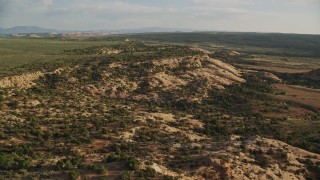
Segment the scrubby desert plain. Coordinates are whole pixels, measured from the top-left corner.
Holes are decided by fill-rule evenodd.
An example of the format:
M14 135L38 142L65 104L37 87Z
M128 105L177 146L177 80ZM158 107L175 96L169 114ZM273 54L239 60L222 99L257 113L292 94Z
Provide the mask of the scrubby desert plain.
M260 179L320 179L320 35L203 32L201 33L161 33L118 35L82 38L0 38L0 179Z

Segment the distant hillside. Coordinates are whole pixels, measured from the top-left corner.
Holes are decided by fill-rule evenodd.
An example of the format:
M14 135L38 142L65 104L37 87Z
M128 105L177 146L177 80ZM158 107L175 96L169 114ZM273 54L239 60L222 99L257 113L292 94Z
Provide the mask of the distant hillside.
M44 28L33 26L18 26L14 27L5 29L1 28L0 29L0 34L8 34L25 33L44 33L57 32L55 33L61 32L61 31L54 29L50 29Z
M191 32L195 30L189 29L173 28L169 28L153 27L147 27L145 28L128 29L124 29L114 30L114 32L126 34L131 33L149 33L166 32ZM111 30L110 32L112 32Z
M280 73L276 74L282 79L285 80L288 84L305 86L310 87L317 89L320 89L320 69L316 69L305 73L291 73L293 74L287 73Z
M317 69L313 70L304 74L304 76L309 78L315 81L320 81L320 69Z
M137 38L143 40L160 41L165 42L184 43L201 44L205 46L209 44L216 45L231 46L235 47L240 48L244 51L249 52L253 52L252 48L256 49L260 47L261 52L266 53L270 55L293 56L298 56L319 57L320 55L319 51L320 43L320 35L289 34L273 33L249 33L227 32L186 32L184 33L159 33L139 34L133 35L133 38Z
M33 26L16 26L16 27L4 29L5 28L0 28L0 34L4 34L29 33L48 33L53 32L57 33L68 32L83 32L87 33L94 32L94 33L99 32L107 33L120 34L141 33L147 33L166 32L191 32L194 30L188 29L169 28L151 27L142 28L128 29L123 29L103 30L99 30L79 31L69 31L52 29L44 28Z

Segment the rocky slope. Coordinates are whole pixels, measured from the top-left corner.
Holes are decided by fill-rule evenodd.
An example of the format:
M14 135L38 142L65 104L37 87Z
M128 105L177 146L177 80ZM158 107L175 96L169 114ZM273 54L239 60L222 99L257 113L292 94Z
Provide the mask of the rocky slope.
M167 49L171 54L164 57L146 56L123 56L123 52L109 56L96 58L51 72L28 74L0 79L0 123L1 127L0 136L0 179L35 177L45 179L87 178L92 179L106 178L111 179L149 178L154 179L295 179L318 178L320 156L316 154L294 147L280 141L256 136L260 130L272 131L266 123L271 119L263 120L258 114L245 115L245 105L251 105L251 96L264 96L254 91L248 91L244 74L237 68L220 60L210 58L204 51L167 47L146 47L153 51ZM255 73L253 80L259 79L255 82L263 82L269 79L278 80L274 75L265 73ZM239 108L241 113L235 113Z
M234 67L219 60L208 58L210 57L203 55L205 56L190 56L177 58L154 60L150 61L147 63L135 63L131 64L123 63L112 63L107 68L102 70L104 72L100 83L96 84L88 84L80 88L94 95L105 95L112 98L120 98L141 100L156 99L160 100L161 93L177 90L192 86L195 81L206 81L206 89L213 88L220 89L224 89L225 86L235 83L243 83L245 80L241 78L240 72L234 68ZM189 98L205 98L206 92L202 92ZM133 72L132 68L140 67L140 66L144 68L140 74ZM119 71L128 72L127 75L118 76ZM182 96L181 96L181 98L187 98Z

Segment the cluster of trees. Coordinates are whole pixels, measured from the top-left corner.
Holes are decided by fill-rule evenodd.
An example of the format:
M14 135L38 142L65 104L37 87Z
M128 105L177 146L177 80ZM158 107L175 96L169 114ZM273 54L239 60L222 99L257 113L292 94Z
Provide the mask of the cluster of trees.
M319 79L320 69L318 69L313 72L315 72L313 76L310 72L310 75L307 74L309 73L284 73L274 72L276 75L285 81L289 84L298 85L304 86L317 89L320 89L320 81ZM317 73L316 75L316 71L318 71Z
M67 170L76 169L82 166L82 164L83 158L79 156L77 157L72 157L72 158L70 157L62 159L58 161L57 160L56 167L55 165L56 170Z
M320 36L308 35L287 34L253 33L244 33L222 32L194 32L189 33L158 33L146 34L130 35L134 38L138 39L143 40L180 43L196 43L204 45L213 44L217 45L217 44L236 48L240 48L244 51L256 52L259 50L256 49L258 46L263 54L285 55L292 56L300 56L319 57L319 53L318 48L320 45ZM272 48L277 50L269 50Z
M18 146L11 149L9 150L8 148L7 150L3 149L0 150L0 170L15 170L26 169L26 170L30 169L33 165L32 160L35 155L34 151L32 147L27 145L21 145L23 146Z
M242 84L234 84L227 87L224 91L212 89L209 93L209 96L205 103L221 108L228 111L233 114L247 114L247 115L252 113L251 105L250 100L270 101L271 97L266 94L272 91L271 85L267 82L258 79L253 75L248 75L250 76L245 76L246 82Z

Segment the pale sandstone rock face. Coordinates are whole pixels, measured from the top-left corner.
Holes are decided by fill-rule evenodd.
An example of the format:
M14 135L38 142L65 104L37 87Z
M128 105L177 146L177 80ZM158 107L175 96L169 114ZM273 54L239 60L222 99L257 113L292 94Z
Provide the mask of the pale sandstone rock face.
M122 52L122 50L114 49L106 48L102 48L98 50L97 53L98 54L109 54L107 55L114 54L118 54Z
M172 88L176 88L180 86L184 86L187 83L193 80L201 78L208 80L209 85L217 87L221 89L226 85L229 85L233 83L241 83L246 81L241 78L240 72L234 67L230 65L219 60L213 59L205 55L203 56L187 57L175 59L166 59L153 61L156 66L164 67L170 72L171 69L174 74L174 68L181 68L185 69L185 73L181 77L179 76L168 75L162 72L154 76L162 81L161 85L166 85ZM173 84L176 86L169 86Z
M128 142L134 142L133 136L147 128L150 121L158 123L159 131L163 134L178 134L187 137L190 146L194 148L213 147L219 147L219 150L209 150L204 153L193 156L191 164L195 164L195 168L187 168L187 165L184 170L175 171L169 167L165 166L158 162L147 165L142 162L141 169L149 168L153 169L158 173L164 175L168 175L182 179L206 179L204 174L211 179L234 179L232 180L245 179L265 180L272 179L278 180L285 179L305 179L305 174L303 174L308 167L300 161L310 159L314 162L320 162L320 155L303 150L289 145L278 140L263 138L258 136L249 138L244 140L240 135L230 135L229 140L217 143L208 136L198 134L194 131L194 127L202 129L204 128L200 121L190 116L180 119L172 114L160 113L136 112L135 119L140 125L123 133L120 137ZM264 166L259 163L259 158L256 157L256 152L260 155L265 157L268 163ZM171 149L178 149L182 147L182 143L176 143L171 145ZM171 126L172 121L180 124L176 126ZM145 161L141 158L141 162Z
M282 83L282 80L280 78L273 74L269 72L258 72L257 74L262 78L268 81L275 83Z
M32 100L29 102L31 106L36 106L41 105L41 102L37 100Z
M163 72L156 74L150 78L149 83L152 88L157 88L170 89L174 89L180 87L178 86L183 86L187 84L186 81L183 80L177 77L170 75L167 74Z
M248 150L262 150L263 153L267 154L266 151L270 149L276 150L280 149L289 154L288 158L283 162L279 161L279 159L275 158L270 155L266 155L269 160L269 165L266 167L262 167L256 163L256 161L251 154L245 153L239 153L239 155L234 155L242 150L238 147L232 145L225 150L205 154L197 160L200 163L205 165L192 171L192 173L186 171L178 173L173 171L169 172L171 176L187 179L206 179L202 176L204 172L209 174L210 179L229 179L236 180L241 179L252 180L250 179L259 180L266 180L270 179L279 180L286 179L301 180L305 179L304 173L298 173L298 171L306 169L305 165L297 161L297 159L307 159L312 156L312 161L320 162L319 155L312 153L303 150L289 145L280 141L264 138L257 137L247 143ZM150 167L157 172L164 175L169 173L167 168L158 164L154 164ZM263 143L257 147L256 142Z
M130 75L120 77L112 78L112 74L108 74L104 79L104 85L97 87L102 95L104 91L107 96L113 98L131 98L135 100L152 99L157 99L159 96L157 91L165 91L169 92L174 90L178 90L189 86L195 81L205 80L205 89L213 88L218 89L224 89L224 87L235 83L242 83L246 81L241 76L241 72L232 66L219 60L213 59L204 54L199 56L191 56L176 58L153 60L150 63L151 67L147 71L147 75L135 77L134 81L130 80ZM112 63L107 67L123 71L127 71L128 65L116 63ZM189 99L196 101L200 100L206 96L207 92L199 93L199 97L192 97ZM153 92L139 94L135 93L137 89L147 88ZM144 65L138 62L134 66L142 66Z
M44 75L43 73L38 71L38 72L31 73L15 76L7 77L0 79L0 88L11 88L26 89L31 87L35 85L34 81L35 81Z

